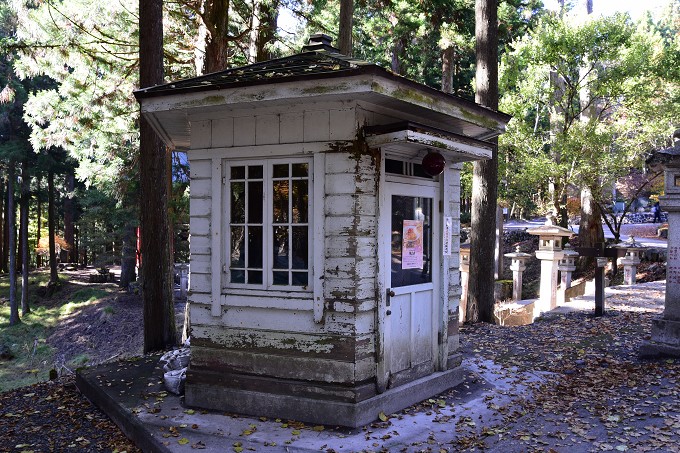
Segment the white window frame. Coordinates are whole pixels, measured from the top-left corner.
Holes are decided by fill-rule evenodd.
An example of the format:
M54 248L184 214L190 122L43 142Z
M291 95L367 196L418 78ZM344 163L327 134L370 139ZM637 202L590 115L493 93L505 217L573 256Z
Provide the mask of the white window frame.
M255 295L261 291L263 295L271 295L277 292L289 294L296 293L303 295L308 295L314 291L314 239L315 235L314 224L315 213L314 206L315 179L314 174L314 159L303 157L289 157L287 158L224 160L222 164L223 173L223 192L224 208L222 208L224 237L222 260L223 275L222 292L227 291L231 294L240 294ZM273 242L272 238L273 226L273 166L279 164L296 164L305 162L308 166L308 203L307 210L308 246L307 269L308 281L307 285L273 285ZM230 270L231 256L231 167L246 166L263 165L263 201L264 205L263 214L263 284L232 283ZM289 181L296 180L290 175ZM286 272L295 271L289 268Z

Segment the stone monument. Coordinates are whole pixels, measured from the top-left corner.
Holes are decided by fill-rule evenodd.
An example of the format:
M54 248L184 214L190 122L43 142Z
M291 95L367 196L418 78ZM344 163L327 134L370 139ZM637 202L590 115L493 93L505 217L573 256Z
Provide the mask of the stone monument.
M665 180L665 195L659 198L661 207L668 212L668 242L666 276L666 288L664 312L661 316L653 320L651 336L651 340L643 342L639 352L641 357L654 357L665 356L680 357L680 129L674 133L674 146L657 152L650 160L650 164L663 167Z

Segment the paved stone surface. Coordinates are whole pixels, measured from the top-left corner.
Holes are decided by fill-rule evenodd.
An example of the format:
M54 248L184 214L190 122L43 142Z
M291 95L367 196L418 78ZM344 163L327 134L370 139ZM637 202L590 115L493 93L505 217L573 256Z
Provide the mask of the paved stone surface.
M464 348L465 381L460 386L396 414L384 414L379 421L359 429L305 425L294 421L247 417L184 407L183 398L168 394L162 387L158 355L87 370L78 375L78 385L89 398L105 410L140 447L147 451L185 452L200 449L211 451L328 451L477 451L510 452L541 451L552 452L631 451L680 451L680 402L676 381L680 368L675 363L638 361L615 336L608 340L599 332L614 323L636 332L648 328L627 324L629 320L647 319L663 309L663 281L643 284L608 288L607 306L611 311L600 326L598 319L580 315L578 310L593 310L593 303L553 312L536 327L505 328L497 326L484 327L501 342L515 338L521 350L509 361L491 340L483 349L467 344ZM563 317L581 328L592 330L593 341L614 341L612 348L624 351L618 355L594 355L580 350L586 342L577 344L570 331L555 331L561 353L571 350L577 358L574 368L547 372L532 364L533 351L522 352L529 342L519 345L520 340L540 328L542 335L552 335L550 316ZM537 349L541 347L541 337L536 337ZM546 345L545 354L555 354Z

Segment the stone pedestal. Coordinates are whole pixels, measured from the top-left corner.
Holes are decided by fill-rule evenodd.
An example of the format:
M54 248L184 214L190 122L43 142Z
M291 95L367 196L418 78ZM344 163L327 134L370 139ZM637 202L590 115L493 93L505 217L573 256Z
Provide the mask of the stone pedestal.
M185 299L187 298L188 283L189 271L189 266L186 264L181 264L177 266L179 274L180 298Z
M563 251L545 251L538 250L535 255L541 262L541 272L539 292L539 299L537 308L539 313L544 313L557 307L557 293L558 271L559 260L563 257Z
M665 305L663 315L653 321L650 341L643 342L639 352L641 357L652 357L667 356L680 357L680 142L676 142L676 146L659 152L665 154L663 161L665 172L665 195L659 199L662 208L668 212L668 245L667 256Z
M459 309L459 322L461 323L465 322L468 297L469 279L470 244L462 244L460 248L460 265L459 269L461 273L461 295Z
M518 245L515 252L506 254L504 256L511 259L511 264L509 267L513 274L513 300L517 301L522 299L522 289L523 279L522 275L526 267L526 262L532 256L529 254L521 252L520 248Z

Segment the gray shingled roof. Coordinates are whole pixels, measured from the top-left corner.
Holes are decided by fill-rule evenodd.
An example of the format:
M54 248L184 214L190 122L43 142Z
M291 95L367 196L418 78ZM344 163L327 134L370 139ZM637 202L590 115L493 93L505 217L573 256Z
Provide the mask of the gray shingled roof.
M260 83L271 83L277 79L287 79L296 77L335 73L342 73L369 64L348 59L340 54L333 54L325 52L305 52L300 54L222 71L201 76L152 87L145 90L138 90L144 93L166 93L170 91L190 91L231 86L242 84L249 85Z

